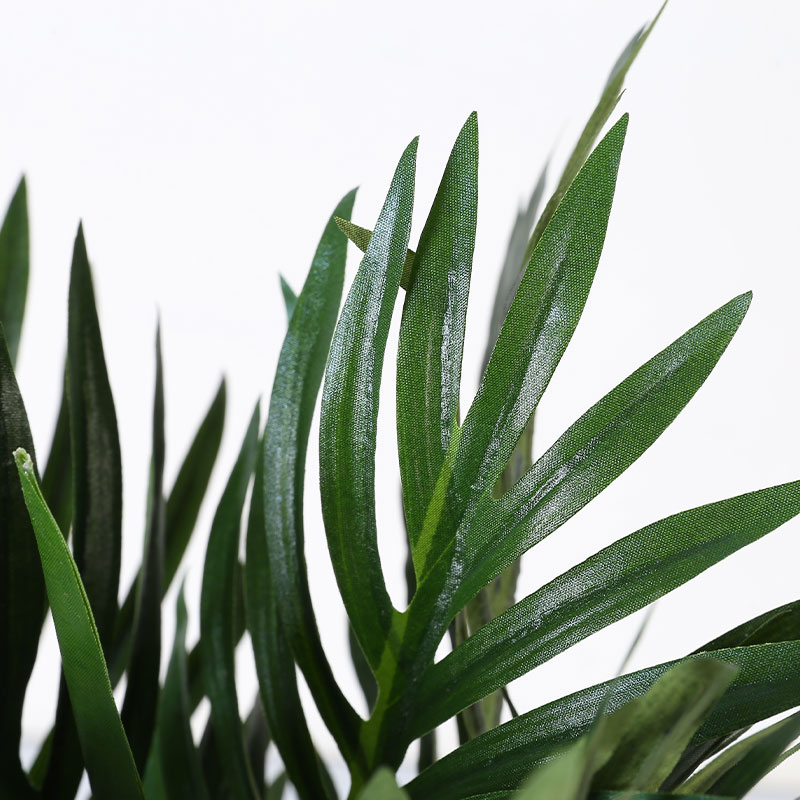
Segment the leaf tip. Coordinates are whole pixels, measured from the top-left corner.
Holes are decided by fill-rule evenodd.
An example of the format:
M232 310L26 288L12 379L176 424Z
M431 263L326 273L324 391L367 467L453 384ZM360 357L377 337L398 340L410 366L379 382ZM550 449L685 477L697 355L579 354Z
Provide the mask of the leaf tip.
M19 470L28 474L33 474L33 463L31 457L24 448L18 447L13 452L14 459Z

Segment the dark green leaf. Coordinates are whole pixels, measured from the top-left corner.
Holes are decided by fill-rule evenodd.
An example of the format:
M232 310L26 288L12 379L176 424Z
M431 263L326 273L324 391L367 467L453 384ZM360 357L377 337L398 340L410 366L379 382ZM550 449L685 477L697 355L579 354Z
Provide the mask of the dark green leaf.
M247 530L245 572L245 592L247 625L252 642L261 699L272 736L283 761L285 768L302 800L315 800L331 796L326 791L298 692L294 662L280 622L277 599L272 583L264 522L264 493L258 489L264 485L264 455L263 450L257 462Z
M735 497L667 517L617 541L542 587L490 622L430 669L418 701L425 721L419 728L427 729L449 718L463 707L520 676L597 631L651 603L740 548L762 537L800 512L800 483L790 483Z
M122 800L143 800L142 787L114 700L97 629L88 598L75 563L64 539L47 507L37 483L33 465L29 455L21 448L15 451L16 464L39 550L51 609L61 652L63 668L86 767L93 792L100 798L118 798Z
M325 374L320 417L320 480L323 515L331 558L342 598L355 633L373 671L378 668L394 612L385 584L378 555L374 497L376 433L379 391L385 348L409 238L413 202L417 139L411 141L399 163L369 245L354 280L335 329Z
M310 596L304 556L303 495L306 451L311 421L341 298L346 255L346 240L331 218L324 230L303 289L298 298L279 357L264 437L264 510L269 562L260 555L258 562L247 561L254 572L247 581L261 586L262 594L253 596L254 604L267 604L269 608L251 609L251 614L265 615L262 622L272 625L272 613L279 614L283 633L305 677L320 713L346 758L352 759L356 750L358 718L336 683L320 640ZM354 202L355 192L350 192L339 203L334 214L349 216ZM265 638L262 656L267 660L270 647L278 648L273 658L279 658L284 642ZM269 721L279 747L275 723L270 715L268 698L263 697ZM301 777L286 763L290 778L296 786ZM266 682L268 669L287 669L275 663L262 667Z
M247 490L255 464L258 447L259 410L257 405L250 421L240 453L220 501L211 527L206 554L201 595L201 642L205 689L211 705L211 722L215 735L218 758L225 772L226 783L236 800L251 800L261 797L249 768L238 707L235 680L235 577L238 561L241 520Z
M70 450L69 407L65 371L65 382L55 428L49 453L42 477L41 488L46 501L60 529L67 535L71 526L73 493L72 480L72 468Z
M157 732L158 754L166 797L170 800L183 800L188 797L197 800L207 800L208 795L203 778L202 768L197 750L194 744L190 724L191 712L189 700L187 663L185 645L187 614L182 586L177 599L177 624L172 653L162 695L159 703Z
M165 457L164 405L163 372L159 324L156 339L156 370L153 415L153 436L148 505L149 513L142 560L136 591L136 605L131 640L131 653L127 671L127 686L121 715L138 769L143 771L150 748L156 717L159 692L159 676L161 649L161 601L163 590L164 532L164 504L163 481Z
M477 115L473 112L465 123L456 141L419 241L412 276L406 292L400 328L397 362L397 438L406 526L414 552L449 446L453 430L457 428L461 369L468 297L476 228L478 192L478 138Z
M0 509L0 643L0 730L0 795L25 797L29 791L19 760L22 709L26 690L36 657L45 601L44 580L36 542L22 492L13 452L16 447L23 447L35 458L32 439L24 405L16 380L2 325L0 323Z
M460 747L440 760L405 787L413 798L435 797L439 800L453 800L486 791L515 788L533 768L585 733L595 720L598 710L605 704L606 713L612 713L630 700L645 693L659 677L678 662L668 662L620 677L562 698L511 720ZM691 741L692 745L727 734L800 704L800 641L728 649L690 657L703 658L711 656L739 667L739 674Z
M7 346L12 367L16 362L26 301L29 272L29 233L26 184L24 176L20 181L7 210L0 232L0 322L4 327Z
M266 770L266 753L270 740L270 735L264 711L259 696L256 696L253 706L244 723L245 744L252 773L256 781L257 787L264 786Z

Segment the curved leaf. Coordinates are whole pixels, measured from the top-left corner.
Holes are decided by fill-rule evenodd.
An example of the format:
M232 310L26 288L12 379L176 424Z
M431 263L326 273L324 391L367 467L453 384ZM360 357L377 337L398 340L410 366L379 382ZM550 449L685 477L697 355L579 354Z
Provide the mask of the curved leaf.
M118 798L122 800L143 800L142 787L114 700L98 632L89 602L77 568L64 539L47 507L37 483L33 464L28 454L21 447L14 452L18 472L40 554L48 596L61 652L63 668L85 763L93 793L99 798Z
M622 538L539 589L487 624L429 670L418 703L423 712L422 730L437 725L476 700L520 676L602 628L637 611L744 546L764 536L800 512L800 481L757 491L672 515Z
M256 404L238 457L217 509L212 525L206 553L201 594L201 643L205 689L211 705L211 718L219 760L224 770L228 788L236 800L254 800L261 797L251 773L244 744L242 724L239 714L235 680L235 644L234 627L235 575L237 567L241 520L247 490L256 460L258 444L259 410Z
M322 394L320 422L320 480L323 516L331 558L342 598L355 633L373 672L378 667L394 612L385 584L378 554L374 496L376 431L379 389L385 348L409 237L413 202L417 139L413 140L402 155L369 245L347 297L333 336Z
M346 256L346 240L331 218L324 230L302 291L297 300L281 351L273 385L264 437L264 482L262 487L269 562L260 555L258 561L247 560L253 572L247 582L260 584L263 595L252 597L253 603L268 604L270 608L251 609L251 614L265 615L271 626L273 612L280 615L284 635L305 677L323 719L346 758L352 761L356 748L358 718L336 683L320 640L310 596L304 556L303 495L306 451L311 421L341 298ZM334 214L349 216L356 194L350 191L339 203ZM277 648L275 657L279 658L284 644L268 637L263 641L262 658L269 658L269 647ZM269 670L278 668L276 664L261 666L266 681ZM296 783L300 777L286 765L291 779ZM270 716L273 733L277 729Z

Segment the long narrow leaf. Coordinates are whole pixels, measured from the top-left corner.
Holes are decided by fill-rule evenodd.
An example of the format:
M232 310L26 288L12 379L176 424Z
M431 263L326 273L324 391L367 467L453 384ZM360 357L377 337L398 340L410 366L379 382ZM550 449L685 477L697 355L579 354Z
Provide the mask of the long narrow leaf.
M211 722L215 735L218 757L225 772L226 782L235 800L254 800L260 796L249 768L238 707L235 679L235 644L234 627L235 573L237 568L241 520L247 490L256 460L258 445L259 410L256 404L238 457L217 509L212 525L206 553L201 594L201 645L204 658L203 667L205 687L211 706Z
M458 422L460 380L468 296L476 229L478 193L478 138L477 115L473 112L465 123L456 141L419 241L412 276L406 292L400 328L397 362L397 438L406 526L414 550L450 444L451 435Z
M678 662L669 662L629 674L569 695L511 720L462 746L440 760L405 787L413 798L435 797L439 800L453 800L482 792L515 788L534 767L586 732L604 703L607 713L612 713L626 702L645 693L658 678ZM711 657L738 666L739 674L691 741L692 745L727 734L800 704L800 641L719 650L691 658Z
M61 652L63 667L82 750L92 790L99 799L142 800L143 795L140 781L113 697L99 636L88 598L77 568L64 539L47 507L37 483L33 464L28 454L21 448L15 451L16 464L39 550L49 600Z
M283 632L305 677L323 719L348 761L355 757L358 718L336 683L320 640L310 596L304 556L303 497L306 453L309 431L341 298L346 256L346 240L331 218L323 232L304 286L293 311L278 362L264 437L264 482L262 488L269 561L248 562L248 567L264 573L269 569L272 574L251 575L247 582L257 583L274 595L253 598L254 602L275 606L280 616ZM334 215L350 216L356 194L350 191L337 206ZM265 639L264 646L283 646L276 641ZM252 613L271 615L272 611L252 609ZM287 766L290 777L294 783L298 776ZM277 669L277 665L267 665L264 670ZM261 651L267 659L268 650Z
M48 456L42 477L41 488L46 501L59 527L66 535L69 531L72 520L73 489L72 484L72 467L70 450L69 407L65 372L64 386L56 423Z
M0 611L0 688L0 795L26 797L30 791L19 761L22 710L26 689L36 657L45 600L44 579L34 536L19 481L13 450L21 446L33 455L33 443L24 404L16 380L2 325L0 325L0 458Z
M7 346L12 366L16 363L26 302L29 273L29 233L26 184L24 176L20 181L9 205L0 232L0 322L4 327Z
M153 416L151 471L148 502L149 516L144 542L143 557L136 589L136 609L133 624L131 654L127 670L127 687L121 715L137 766L143 772L155 725L159 692L159 674L161 650L161 609L164 551L164 508L163 479L165 459L164 397L160 326L156 338L156 369Z
M354 280L335 329L325 375L320 416L320 479L323 515L331 558L342 598L355 633L373 670L377 669L391 625L394 611L386 588L378 553L375 514L375 450L379 392L385 347L409 238L413 202L417 139L413 140L402 155L369 245Z
M433 727L477 699L506 684L597 631L652 602L744 546L764 536L800 512L800 481L754 492L672 515L618 540L533 593L482 628L429 670L418 702L425 720L423 728Z

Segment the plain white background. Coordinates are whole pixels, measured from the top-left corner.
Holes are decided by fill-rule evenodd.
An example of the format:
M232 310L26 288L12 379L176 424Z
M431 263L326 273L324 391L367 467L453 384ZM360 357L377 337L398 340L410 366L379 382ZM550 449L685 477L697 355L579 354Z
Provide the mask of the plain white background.
M464 368L462 407L475 390L494 284L513 217L549 155L554 181L622 46L659 8L655 0L580 2L349 2L108 4L84 1L4 4L0 16L0 197L9 199L21 172L28 178L32 240L32 275L18 374L39 454L46 454L57 408L65 340L68 269L77 220L84 221L122 444L125 492L123 587L127 591L141 550L153 377L153 343L157 308L162 318L166 388L169 484L223 372L229 380L227 434L210 498L217 498L256 399L267 398L285 325L277 274L299 289L325 221L342 193L360 184L353 220L372 226L399 154L413 135L421 134L413 247L455 136L470 110L478 109L481 143L479 223ZM536 449L541 450L604 392L706 314L746 288L756 293L748 318L707 384L660 440L612 487L525 559L521 583L526 592L625 533L683 508L800 477L798 405L797 224L800 169L796 150L800 72L800 12L794 2L672 1L630 74L619 112L630 111L631 120L606 247L583 320L539 410ZM798 522L791 523L660 602L633 666L640 667L686 653L714 635L768 608L797 598ZM638 623L638 616L590 639L510 687L522 710L612 675ZM344 645L344 617L327 556L319 510L315 427L307 473L307 557L323 641L348 696L362 703ZM378 453L378 518L385 571L396 603L404 601L393 417L393 346L387 353ZM25 708L25 740L36 744L52 720L57 682L57 650L49 630ZM186 563L195 634L203 550L213 505L209 502ZM790 762L770 781L777 798L795 797L800 773ZM241 705L248 707L256 690L247 648L241 651ZM331 740L310 710L319 747L335 761ZM351 278L359 260L352 251L347 273Z

